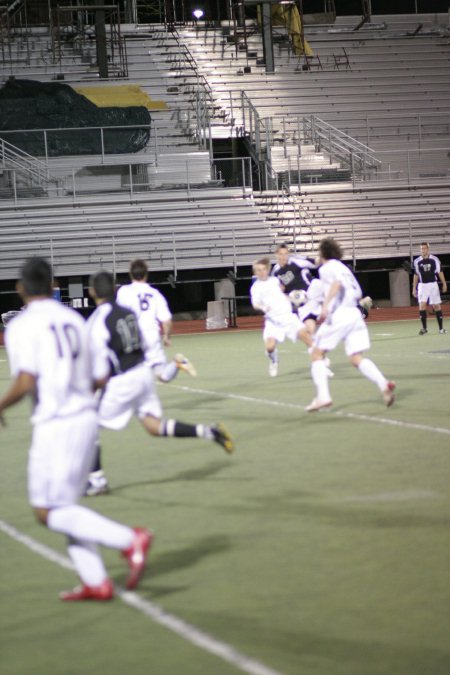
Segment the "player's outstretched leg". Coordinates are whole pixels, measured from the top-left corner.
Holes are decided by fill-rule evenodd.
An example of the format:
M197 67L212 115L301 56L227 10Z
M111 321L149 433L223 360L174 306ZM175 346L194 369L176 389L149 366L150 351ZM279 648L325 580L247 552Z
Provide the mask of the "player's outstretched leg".
M184 438L192 438L196 437L214 441L223 447L225 451L229 454L233 453L235 449L235 444L230 434L222 424L218 424L213 426L202 424L189 424L173 419L159 419L150 415L148 415L140 420L149 434L156 436Z

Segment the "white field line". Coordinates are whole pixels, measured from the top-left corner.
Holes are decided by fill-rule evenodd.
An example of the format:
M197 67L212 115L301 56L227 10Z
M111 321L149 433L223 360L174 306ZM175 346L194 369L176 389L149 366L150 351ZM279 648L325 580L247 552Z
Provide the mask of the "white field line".
M271 669L258 661L248 657L235 649L230 645L215 638L200 630L174 615L168 613L155 604L143 598L135 592L126 591L116 586L116 595L127 605L138 611L155 622L171 631L192 644L206 651L231 664L238 669L251 675L281 675L281 673ZM0 531L39 555L49 561L57 564L65 569L74 570L74 566L68 558L47 546L26 535L4 521L0 519Z
M440 496L433 491L423 490L408 490L410 491L381 493L373 494L350 496L339 499L339 503L362 502L360 503L371 502L394 502L424 500L432 500L436 499Z
M450 429L409 422L405 422L382 417L373 417L369 415L347 412L327 410L325 413L307 413L310 415L316 415L324 414L331 415L375 423L388 425L407 429L411 429L441 434L450 436ZM172 384L171 386L177 389L191 393L202 395L216 396L222 398L275 407L288 408L305 412L305 407L299 404L285 402L242 395L232 394L220 391L200 389Z

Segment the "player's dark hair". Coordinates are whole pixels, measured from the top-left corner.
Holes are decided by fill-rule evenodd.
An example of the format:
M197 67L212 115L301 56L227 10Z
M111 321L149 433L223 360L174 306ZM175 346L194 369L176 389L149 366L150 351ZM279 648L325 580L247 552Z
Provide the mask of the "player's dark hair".
M115 287L114 278L112 274L106 271L101 271L91 276L89 283L90 287L94 289L97 298L109 301L113 301L115 297Z
M131 279L139 281L143 280L146 278L148 271L147 265L144 260L140 259L136 259L130 262L129 273Z
M425 241L423 242L421 242L420 246L427 246L425 247L429 248L429 243Z
M281 250L285 250L289 251L289 247L285 244L283 243L279 245L278 245L276 249L275 248L276 252L279 252Z
M28 297L45 296L52 297L52 271L50 265L45 259L38 257L32 257L23 264L21 271L21 279L25 293Z
M336 259L341 260L343 256L343 251L337 241L332 238L326 238L321 241L319 247L320 256L326 260Z

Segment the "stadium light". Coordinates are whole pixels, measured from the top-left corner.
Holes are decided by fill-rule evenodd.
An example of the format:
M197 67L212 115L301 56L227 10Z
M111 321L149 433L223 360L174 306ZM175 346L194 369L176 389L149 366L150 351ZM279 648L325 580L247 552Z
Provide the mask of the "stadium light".
M204 10L197 8L199 9L194 9L192 13L195 18L196 19L198 20L204 16Z

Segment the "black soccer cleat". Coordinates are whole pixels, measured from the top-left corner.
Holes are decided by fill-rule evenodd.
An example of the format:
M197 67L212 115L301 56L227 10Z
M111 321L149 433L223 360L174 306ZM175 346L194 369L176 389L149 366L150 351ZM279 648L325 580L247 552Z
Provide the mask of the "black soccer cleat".
M233 440L227 429L221 424L216 425L218 426L212 427L213 439L214 441L223 447L225 451L229 454L233 453L235 449L235 445Z

